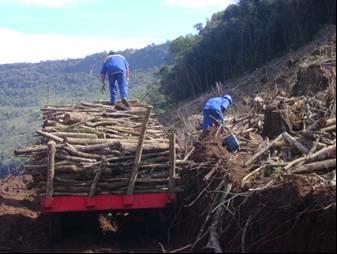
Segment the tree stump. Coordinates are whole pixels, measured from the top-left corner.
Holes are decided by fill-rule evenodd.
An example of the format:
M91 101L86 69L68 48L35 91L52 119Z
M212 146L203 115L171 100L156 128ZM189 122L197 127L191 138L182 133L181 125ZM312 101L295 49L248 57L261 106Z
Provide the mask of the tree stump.
M295 96L308 95L309 92L314 94L324 90L328 88L330 81L330 73L320 65L315 64L307 67L301 67L297 75L298 75L298 80L296 84L293 89L292 94Z
M281 134L285 132L287 132L291 133L292 131L293 125L291 120L290 119L289 114L289 110L284 102L279 102L277 106L273 105L266 108L265 115L263 131L263 136L268 137L271 139L273 139Z

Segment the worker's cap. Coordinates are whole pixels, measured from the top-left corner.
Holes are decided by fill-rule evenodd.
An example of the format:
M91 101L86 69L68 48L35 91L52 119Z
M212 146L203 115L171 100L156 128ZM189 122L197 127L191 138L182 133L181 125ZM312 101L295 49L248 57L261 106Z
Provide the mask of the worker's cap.
M115 51L111 50L108 52L108 55L115 55L117 53Z
M231 105L233 105L233 99L231 95L226 94L224 97L226 99L230 102Z

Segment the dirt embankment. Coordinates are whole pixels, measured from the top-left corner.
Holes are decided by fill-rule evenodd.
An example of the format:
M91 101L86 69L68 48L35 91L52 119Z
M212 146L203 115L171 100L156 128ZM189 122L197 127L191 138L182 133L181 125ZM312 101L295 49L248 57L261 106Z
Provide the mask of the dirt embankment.
M1 180L0 199L0 251L11 251L45 249L47 241L45 222L42 220L38 211L38 204L35 193L27 189L27 185L31 184L32 178L28 176L5 178Z
M336 252L336 186L328 183L322 183L318 176L287 174L281 174L265 171L253 178L248 186L242 186L243 179L252 171L243 164L253 156L251 151L244 150L236 154L230 153L221 146L223 135L213 138L218 130L212 129L202 135L196 143L196 151L191 157L201 165L194 171L189 172L186 177L189 181L188 188L185 193L183 208L178 216L177 232L188 238L194 251L206 250L210 251L247 252ZM210 164L205 164L205 157Z

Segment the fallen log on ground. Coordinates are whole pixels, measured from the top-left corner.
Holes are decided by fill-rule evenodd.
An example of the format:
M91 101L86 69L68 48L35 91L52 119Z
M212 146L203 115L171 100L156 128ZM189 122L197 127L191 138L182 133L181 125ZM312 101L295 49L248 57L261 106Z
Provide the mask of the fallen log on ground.
M292 173L297 174L308 174L322 172L328 172L336 169L336 159L331 159L333 160L322 161L304 165L294 169L293 171L292 169Z

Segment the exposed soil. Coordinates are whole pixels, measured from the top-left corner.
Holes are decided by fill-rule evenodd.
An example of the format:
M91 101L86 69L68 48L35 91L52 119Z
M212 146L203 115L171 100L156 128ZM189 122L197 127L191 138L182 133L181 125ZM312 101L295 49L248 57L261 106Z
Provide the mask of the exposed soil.
M212 160L218 161L216 160L222 159L229 153L223 146L223 136L219 135L215 138L216 135L218 130L215 128L210 128L202 133L198 141L194 144L195 150L195 151L191 157L191 159L197 162L204 162Z
M251 252L259 252L267 250L273 252L334 252L336 249L336 201L335 196L336 188L333 187L316 189L308 187L310 183L304 179L290 177L282 182L257 194L242 198L236 200L234 216L226 214L227 221L237 220L237 224L233 223L225 229L228 232L238 232L235 234L224 234L224 240L227 248L233 251L241 251L243 247L242 244L242 230L246 229L245 249Z
M215 138L217 130L212 129L203 133L196 144L196 150L193 157L198 163L217 162L218 170L213 176L211 181L205 181L204 175L209 172L194 172L188 177L191 179L189 187L185 194L185 207L180 215L180 230L185 236L190 236L189 241L194 242L209 212L214 209L214 203L220 207L219 198L216 193L221 193L218 187L223 180L232 184L231 198L226 205L226 209L222 218L218 223L222 225L220 242L226 252L308 252L312 253L321 252L336 252L336 187L329 184L324 185L314 176L288 175L275 175L268 177L268 171L260 177L253 178L248 186L241 187L242 179L249 173L243 163L252 157L252 151L242 151L236 154L228 152L222 145L223 133ZM201 250L206 248L208 237L200 240L195 250ZM261 137L247 134L246 138L259 143ZM248 192L252 188L259 188L258 192Z
M170 249L165 243L165 238L158 233L158 222L152 215L154 211L146 211L135 214L125 214L108 216L100 214L71 214L61 215L61 219L63 227L61 232L64 232L57 238L51 239L50 222L50 216L40 214L38 199L34 192L27 189L33 179L29 176L19 176L14 178L1 180L0 201L0 252L57 252L108 253L155 253L162 252L159 242L163 243L166 249ZM174 243L170 247L174 249ZM177 244L177 248L182 246Z
M31 184L32 178L28 176L20 176L22 177L6 178L2 180L0 192L0 241L1 251L29 250L40 249L44 249L47 241L47 236L42 232L45 232L44 228L44 223L37 209L38 205L35 193L32 191L27 190L27 184Z
M226 172L230 182L233 183L234 189L240 188L241 182L243 178L248 174L247 169L243 167L242 163L250 158L251 154L246 152L241 152L234 154L230 152L223 146L224 136L225 134L222 132L217 135L219 129L213 128L207 130L202 133L199 139L195 144L195 151L191 158L193 160L200 163L204 162L213 161L218 161L219 173L221 175Z

